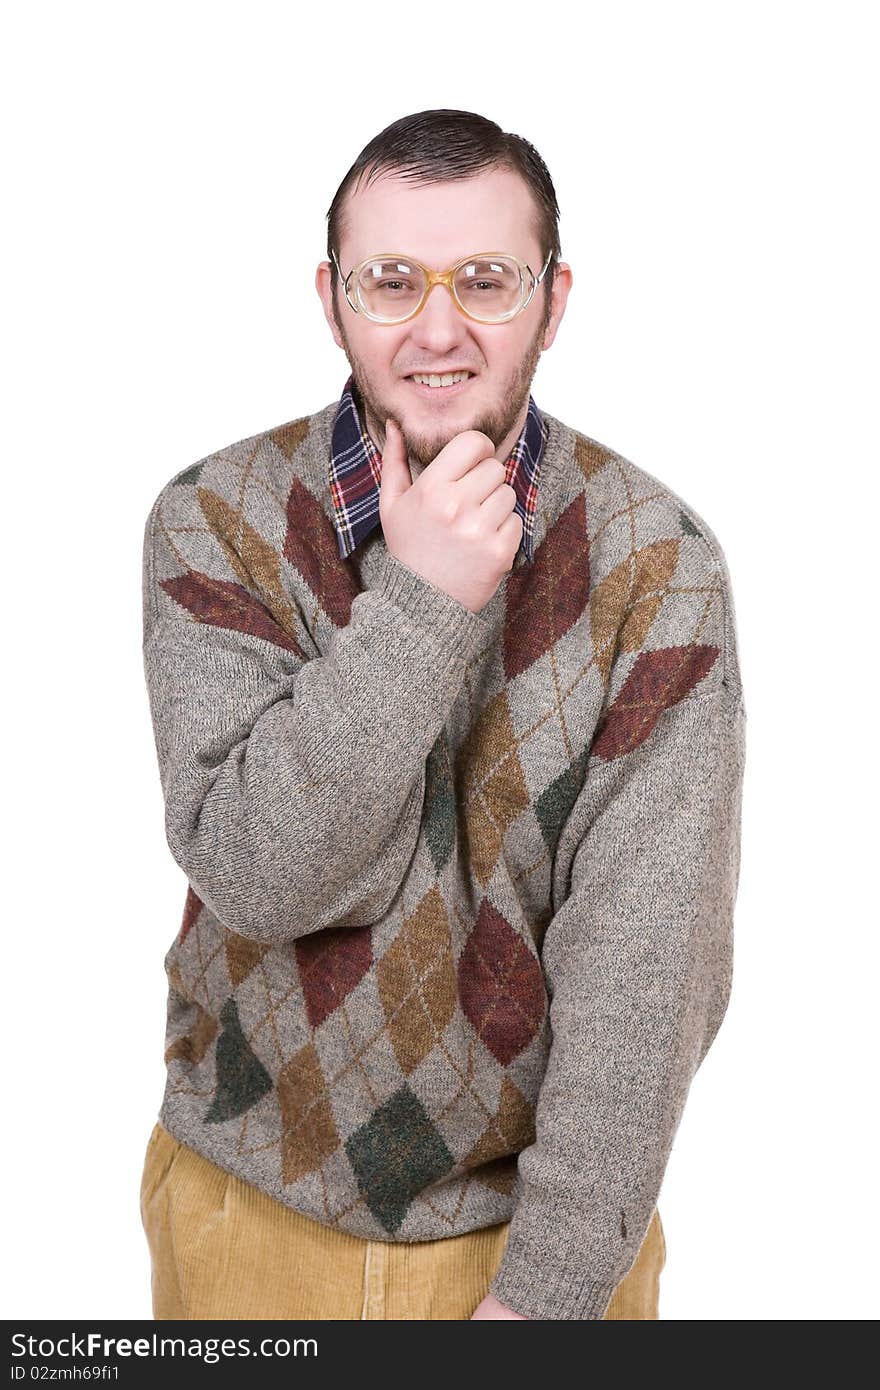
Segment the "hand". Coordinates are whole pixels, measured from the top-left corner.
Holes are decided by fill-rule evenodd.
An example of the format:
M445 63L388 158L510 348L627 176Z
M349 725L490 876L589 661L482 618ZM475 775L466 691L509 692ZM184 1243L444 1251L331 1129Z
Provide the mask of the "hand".
M470 1320L504 1320L508 1319L529 1320L528 1318L508 1308L499 1301L490 1292L480 1303L472 1315Z
M380 487L380 518L387 548L397 559L474 612L479 612L494 595L505 573L510 572L524 531L520 517L515 513L516 493L505 480L506 468L494 455L494 445L487 435L471 429L454 436L413 483L401 430L394 420L387 420Z

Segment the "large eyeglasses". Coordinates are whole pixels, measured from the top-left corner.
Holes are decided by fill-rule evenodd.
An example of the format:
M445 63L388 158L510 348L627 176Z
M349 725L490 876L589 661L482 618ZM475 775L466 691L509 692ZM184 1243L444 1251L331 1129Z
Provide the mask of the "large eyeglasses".
M432 288L440 283L446 286L460 311L467 317L481 323L502 323L513 318L527 306L545 275L552 255L551 251L537 277L528 265L512 255L493 252L473 253L445 272L435 272L413 259L396 253L384 253L368 257L344 277L334 250L332 255L341 279L345 296L353 310L378 323L395 324L407 321L420 312Z

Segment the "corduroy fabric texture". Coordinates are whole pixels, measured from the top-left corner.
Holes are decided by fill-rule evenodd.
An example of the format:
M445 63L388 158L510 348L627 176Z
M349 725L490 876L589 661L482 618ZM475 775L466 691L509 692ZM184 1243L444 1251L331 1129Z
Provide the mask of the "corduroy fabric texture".
M144 661L171 851L189 881L181 925L167 953L166 1087L158 1118L173 1135L218 1166L314 1221L370 1241L432 1241L511 1221L492 1293L529 1318L600 1319L645 1239L690 1084L719 1028L730 993L746 724L729 572L718 539L692 508L650 473L544 412L547 433L538 482L533 564L521 550L491 602L476 615L390 555L378 527L347 557L340 554L329 472L336 404L227 447L174 475L155 498L144 535Z
M415 1320L467 1320L485 1296L505 1250L509 1221L456 1236L414 1243L365 1240L308 1218L203 1158L156 1123L148 1143L141 1177L140 1208L150 1256L152 1306L154 1319ZM632 1267L614 1293L604 1317L609 1320L658 1320L660 1276L666 1257L665 1237L657 1208Z

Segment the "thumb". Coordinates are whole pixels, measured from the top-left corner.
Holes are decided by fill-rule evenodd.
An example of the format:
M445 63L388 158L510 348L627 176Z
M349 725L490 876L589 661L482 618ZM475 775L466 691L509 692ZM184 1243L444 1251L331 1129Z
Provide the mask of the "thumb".
M380 496L383 501L394 500L410 489L413 483L402 432L396 421L390 418L385 421L385 443L382 455L382 464L380 480Z

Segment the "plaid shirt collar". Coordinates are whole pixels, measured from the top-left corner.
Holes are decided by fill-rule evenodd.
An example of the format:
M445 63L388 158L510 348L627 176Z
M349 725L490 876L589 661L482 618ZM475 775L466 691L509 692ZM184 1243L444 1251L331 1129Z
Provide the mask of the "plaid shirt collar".
M345 558L379 523L379 482L381 475L381 456L365 426L360 394L351 374L347 381L335 415L331 442L330 481L340 553ZM540 463L549 433L547 425L530 394L527 417L522 431L506 463L506 481L516 490L515 510L523 521L522 549L530 562L534 562L534 520L537 498Z

